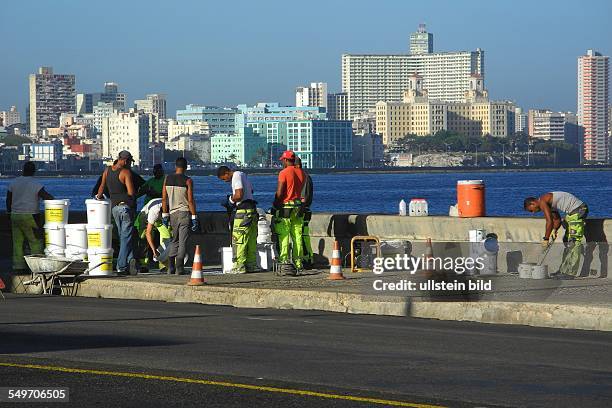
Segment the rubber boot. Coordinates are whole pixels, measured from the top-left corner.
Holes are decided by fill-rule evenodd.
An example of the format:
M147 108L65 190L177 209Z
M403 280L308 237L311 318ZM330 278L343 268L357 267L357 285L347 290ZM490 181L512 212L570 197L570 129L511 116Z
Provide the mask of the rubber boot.
M175 262L176 258L174 257L169 257L168 259L167 274L171 275L174 274L175 274L176 270Z

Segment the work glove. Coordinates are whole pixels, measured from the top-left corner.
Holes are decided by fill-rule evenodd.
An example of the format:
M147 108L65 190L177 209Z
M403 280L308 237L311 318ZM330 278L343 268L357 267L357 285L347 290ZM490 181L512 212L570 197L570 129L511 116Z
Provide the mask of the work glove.
M197 215L192 215L191 224L191 230L192 232L196 232L200 230L200 225Z
M221 206L223 207L229 212L233 211L233 204L231 201L231 195L227 195L225 199L220 202Z
M162 223L165 227L169 227L169 214L167 213L163 213L162 216Z
M551 245L551 241L544 239L543 239L541 243L542 249L543 251L547 249Z

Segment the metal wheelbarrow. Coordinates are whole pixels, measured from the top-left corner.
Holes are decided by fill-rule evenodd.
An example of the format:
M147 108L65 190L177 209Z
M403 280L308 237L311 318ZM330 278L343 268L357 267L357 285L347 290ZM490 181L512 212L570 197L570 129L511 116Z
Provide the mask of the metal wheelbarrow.
M42 294L51 295L56 284L60 287L61 294L71 296L75 294L77 285L77 278L83 274L87 274L92 270L104 264L104 262L91 266L88 262L80 260L72 260L60 257L48 257L44 255L29 255L24 257L27 264L32 272L32 279L22 283L25 285L35 285L40 284L42 288Z

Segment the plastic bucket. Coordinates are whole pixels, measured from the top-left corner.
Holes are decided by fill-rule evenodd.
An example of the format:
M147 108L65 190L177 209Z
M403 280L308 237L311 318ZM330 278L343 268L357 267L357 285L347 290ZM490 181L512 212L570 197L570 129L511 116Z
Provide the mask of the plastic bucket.
M534 265L531 270L532 279L547 279L548 277L548 266L546 265Z
M409 216L428 216L428 205L427 201L423 198L412 198L409 204Z
M111 248L103 249L95 248L97 249L88 249L87 254L89 262L89 267L96 267L88 272L90 276L98 276L113 275L113 251Z
M532 277L532 268L536 265L533 263L520 263L518 267L518 273L520 278L529 279L533 278Z
M64 226L59 224L44 224L45 238L45 254L50 255L63 255L66 244L66 239Z
M483 180L459 180L457 183L457 197L458 213L459 217L482 217L486 215L485 200L485 186Z
M107 249L112 248L112 225L96 226L92 226L88 224L86 227L87 233L87 249Z
M87 210L87 224L91 226L103 226L111 224L111 204L109 200L103 200L87 199L85 202Z
M87 233L86 224L67 224L63 227L65 228L66 242L66 248L72 248L76 250L81 250L86 251L87 247Z
M45 225L63 225L68 222L68 218L70 201L66 199L60 199L56 200L44 200L45 214Z
M87 249L79 249L75 247L73 247L67 246L67 247L64 252L64 257L71 260L78 260L85 261L88 259L87 254Z
M232 247L222 247L221 250L222 257L223 273L230 273L233 267L233 252Z

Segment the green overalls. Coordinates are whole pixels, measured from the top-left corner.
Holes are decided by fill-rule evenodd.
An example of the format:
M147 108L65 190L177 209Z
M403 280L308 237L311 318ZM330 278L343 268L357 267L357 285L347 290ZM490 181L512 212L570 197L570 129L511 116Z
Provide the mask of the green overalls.
M160 237L160 245L164 248L168 245L172 237L172 235L170 227L167 227L162 224L161 220L156 220L153 225L159 233ZM134 225L138 233L138 236L141 241L144 240L146 244L146 247L148 247L148 242L146 242L146 238L147 216L141 211L136 218ZM144 257L140 259L141 265L148 265L148 259L145 255ZM167 266L159 260L159 267L163 268Z
M278 210L274 220L274 230L278 236L279 250L279 263L289 263L292 261L297 269L302 269L303 247L303 225L304 219L300 209L302 205L301 200L294 200L283 204L282 208ZM290 256L290 243L292 243L292 256Z
M258 221L259 217L255 207L249 209L237 209L233 215L232 226L232 240L233 262L233 270L237 273L243 273L257 269L257 235Z
M311 244L309 225L312 215L311 210L307 208L304 210L303 221L302 239L303 245L303 260L308 263L312 265L314 259L314 255Z
M566 275L577 276L580 271L580 262L582 257L584 244L585 220L588 214L588 206L584 204L565 216L565 231L564 241L566 241L566 247L563 254L563 259L560 267L559 272Z
M43 249L42 242L36 235L35 231L39 228L32 214L23 214L11 213L10 215L13 244L13 255L12 259L13 263L13 270L22 270L26 269L26 265L24 257L23 245L25 240L27 240L31 254L43 254Z

